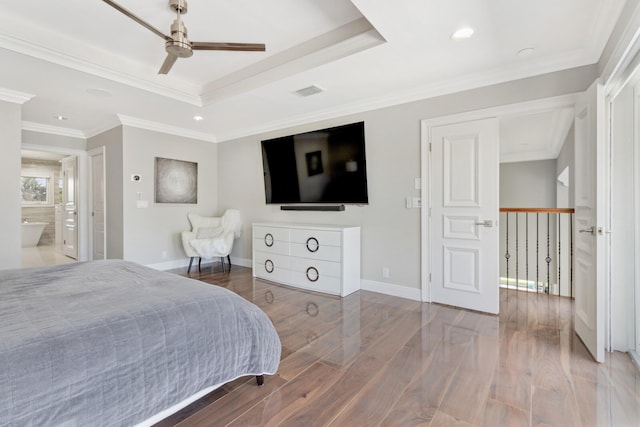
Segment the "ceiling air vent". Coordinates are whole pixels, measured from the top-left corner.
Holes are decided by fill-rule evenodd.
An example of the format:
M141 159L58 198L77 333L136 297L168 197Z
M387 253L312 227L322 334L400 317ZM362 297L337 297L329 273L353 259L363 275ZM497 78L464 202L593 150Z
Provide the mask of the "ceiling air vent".
M295 92L296 93L301 96L305 97L309 96L325 91L325 89L315 85L314 85L300 89Z

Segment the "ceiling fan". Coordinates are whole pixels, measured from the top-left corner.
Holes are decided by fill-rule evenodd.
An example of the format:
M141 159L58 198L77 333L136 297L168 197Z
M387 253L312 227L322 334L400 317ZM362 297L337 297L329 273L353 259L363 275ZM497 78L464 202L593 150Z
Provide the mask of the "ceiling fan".
M115 2L110 0L102 0L106 3L159 36L165 40L165 49L168 54L157 74L167 74L178 58L187 58L193 56L193 50L216 50L239 51L265 51L265 44L249 43L206 42L192 42L187 37L187 30L181 19L181 15L187 13L187 0L169 0L169 7L176 11L177 17L170 27L171 35L166 35L148 23Z

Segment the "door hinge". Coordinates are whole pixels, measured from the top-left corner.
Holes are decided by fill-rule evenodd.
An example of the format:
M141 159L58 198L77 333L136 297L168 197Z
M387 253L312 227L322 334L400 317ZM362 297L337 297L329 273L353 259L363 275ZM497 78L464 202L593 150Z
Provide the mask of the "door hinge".
M429 282L433 281L432 280L432 275L433 274L429 273Z
M431 154L432 150L432 144L433 143L429 142L429 151Z

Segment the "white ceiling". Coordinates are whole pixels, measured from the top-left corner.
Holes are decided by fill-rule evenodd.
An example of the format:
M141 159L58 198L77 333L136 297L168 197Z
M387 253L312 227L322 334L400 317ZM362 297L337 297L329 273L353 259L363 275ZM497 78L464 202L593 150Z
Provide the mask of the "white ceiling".
M179 59L167 76L156 74L166 55L162 39L100 0L28 0L0 2L0 95L11 96L13 90L35 96L23 105L24 127L88 137L121 123L171 131L212 141L218 141L370 109L597 62L625 0L298 0L191 0L184 20L192 41L209 41L266 43L267 52L196 51L190 59ZM509 118L504 125L513 146L500 149L509 157L518 151L557 152L557 140L568 130L569 112L559 110ZM119 0L120 4L165 33L175 17L166 0ZM476 29L473 37L461 42L449 38L456 29L468 25ZM327 90L307 98L294 92L314 84ZM532 55L518 56L520 49L535 48ZM196 123L192 116L201 115L204 119ZM55 115L66 116L66 121L55 120ZM527 131L514 130L526 125Z

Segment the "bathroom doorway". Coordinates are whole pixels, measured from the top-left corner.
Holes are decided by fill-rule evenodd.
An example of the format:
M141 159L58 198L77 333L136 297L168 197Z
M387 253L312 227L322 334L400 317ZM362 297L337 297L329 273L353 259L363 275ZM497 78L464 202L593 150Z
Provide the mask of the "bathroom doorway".
M22 201L21 216L22 242L22 267L24 268L75 262L77 257L68 256L63 253L63 190L62 159L69 158L66 154L33 150L22 150L21 171L21 187Z

